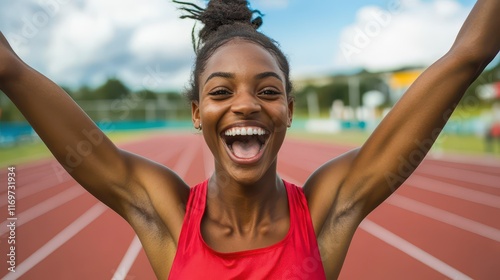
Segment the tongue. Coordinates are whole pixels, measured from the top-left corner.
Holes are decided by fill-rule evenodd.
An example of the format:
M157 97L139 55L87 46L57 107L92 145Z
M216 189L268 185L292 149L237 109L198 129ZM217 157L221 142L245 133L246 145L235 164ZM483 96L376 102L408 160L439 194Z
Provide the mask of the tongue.
M233 152L236 157L240 158L244 158L246 159L254 157L257 155L260 149L260 144L257 139L253 138L245 141L237 141L233 142L232 147Z

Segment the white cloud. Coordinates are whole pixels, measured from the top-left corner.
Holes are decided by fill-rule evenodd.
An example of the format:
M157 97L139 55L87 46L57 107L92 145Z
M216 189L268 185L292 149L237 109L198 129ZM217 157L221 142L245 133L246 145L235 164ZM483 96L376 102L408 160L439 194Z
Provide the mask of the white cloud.
M126 28L134 28L144 23L161 19L167 19L172 17L176 17L176 12L174 6L170 1L158 0L145 0L141 1L131 0L108 0L104 1L100 0L87 0L85 3L85 12L91 14L107 18L119 27Z
M83 67L91 62L96 58L100 58L99 53L105 45L112 40L115 29L112 22L105 18L85 13L82 11L73 10L64 17L59 24L52 28L51 37L46 50L47 54L46 61L47 59L48 70L50 74L58 76L65 74L69 70L76 67Z
M93 86L111 76L122 78L125 82L140 85L148 67L153 68L160 64L172 78L162 80L162 88L181 88L179 81L182 77L186 83L190 80L186 69L192 65L191 29L194 21L178 19L181 13L171 1L159 0L105 0L30 0L12 6L9 13L5 12L7 5L0 3L0 15L7 15L0 20L3 31L24 60L55 81L65 85L78 86L89 82ZM133 77L134 73L140 76Z
M166 89L174 89L183 90L188 84L191 71L191 67L187 66L183 68L178 69L174 72L168 72L158 64L153 64L140 69L122 68L118 73L121 78L128 82L129 87L135 90L147 89L152 91Z
M462 6L454 0L434 0L430 2L424 2L420 0L408 0L402 2L401 6L396 9L366 6L358 11L356 21L343 29L340 39L340 50L335 54L334 63L339 68L346 68L361 67L371 70L382 70L410 66L425 66L431 64L449 49L461 25L465 19L470 9Z
M172 58L189 55L192 51L192 45L189 39L192 26L189 24L181 24L177 21L169 20L171 21L160 21L143 25L135 29L132 35L129 43L129 47L133 55L146 59L150 59L154 57L163 58Z

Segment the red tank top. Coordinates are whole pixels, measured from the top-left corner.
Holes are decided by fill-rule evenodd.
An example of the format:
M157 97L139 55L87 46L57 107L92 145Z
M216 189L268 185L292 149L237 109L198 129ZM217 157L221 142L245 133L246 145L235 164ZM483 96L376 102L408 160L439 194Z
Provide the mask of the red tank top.
M290 228L284 239L277 243L268 247L243 251L227 253L218 252L209 247L202 238L200 227L206 204L208 179L191 189L190 194L180 235L176 254L168 280L211 279L311 279L317 280L326 279L305 196L301 188L284 181L287 193L290 214Z

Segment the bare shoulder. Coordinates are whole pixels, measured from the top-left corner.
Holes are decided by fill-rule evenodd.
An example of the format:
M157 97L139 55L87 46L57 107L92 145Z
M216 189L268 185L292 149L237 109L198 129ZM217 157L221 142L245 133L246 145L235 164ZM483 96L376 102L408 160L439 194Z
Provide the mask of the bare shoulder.
M133 226L140 225L144 226L144 222L162 224L154 226L161 228L164 226L174 237L178 236L184 216L185 208L189 195L189 186L174 172L165 166L137 155L122 151L128 167L130 177L127 181L129 185L125 188L129 190L128 204L124 209L124 218Z
M158 278L166 278L174 258L185 212L185 207L189 196L190 188L177 174L165 166L137 155L121 150L130 174L124 189L126 199L121 199L117 211L134 229Z
M307 199L311 217L327 279L336 279L339 274L352 238L363 216L362 211L356 211L355 202L349 199L350 195L346 195L349 191L355 189L345 185L346 179L352 171L352 165L360 149L354 149L326 163L313 173L304 186L304 191Z
M357 154L359 149L354 149L335 158L326 163L316 170L309 178L304 185L304 192L308 201L308 205L316 234L318 235L327 217L331 214L333 206L340 209L346 206L339 205L337 201L340 190L340 187L350 170L351 164Z

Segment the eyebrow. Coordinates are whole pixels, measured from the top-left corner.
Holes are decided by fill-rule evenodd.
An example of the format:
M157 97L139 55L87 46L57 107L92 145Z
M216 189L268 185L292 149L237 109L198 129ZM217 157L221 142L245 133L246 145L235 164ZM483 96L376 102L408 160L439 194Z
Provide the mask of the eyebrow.
M281 81L282 82L283 82L282 78L276 73L274 72L265 72L261 73L257 75L256 74L256 79L260 80L268 77L274 77Z
M232 73L226 72L215 72L211 74L210 74L207 79L206 78L205 84L211 79L217 77L219 77L229 79L234 79L235 77L236 76ZM265 72L257 74L255 77L257 80L261 80L266 78L269 77L273 77L283 82L283 80L277 73L269 71L270 72Z
M205 84L211 79L217 77L232 79L234 79L235 75L231 73L227 72L215 72L211 74L210 74L207 79L206 78Z

